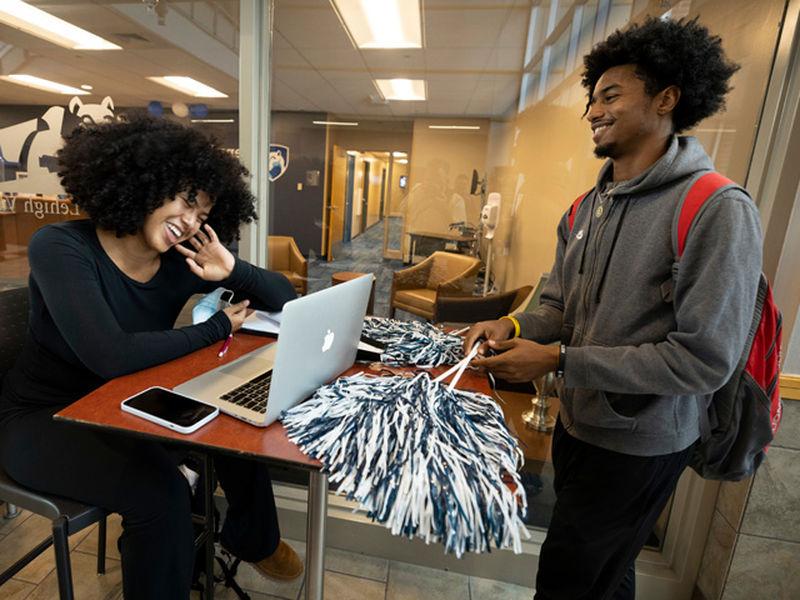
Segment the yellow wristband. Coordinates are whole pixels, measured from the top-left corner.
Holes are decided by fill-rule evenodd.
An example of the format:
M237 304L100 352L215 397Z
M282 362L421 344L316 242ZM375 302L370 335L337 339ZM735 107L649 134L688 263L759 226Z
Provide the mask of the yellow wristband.
M500 320L505 319L509 320L513 323L514 327L514 337L519 337L521 332L520 325L518 321L515 317L510 315L501 316Z

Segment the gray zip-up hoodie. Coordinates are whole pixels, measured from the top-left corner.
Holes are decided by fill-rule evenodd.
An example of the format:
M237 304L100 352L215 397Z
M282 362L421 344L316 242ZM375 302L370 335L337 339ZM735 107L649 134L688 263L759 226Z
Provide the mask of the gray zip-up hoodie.
M696 138L674 136L665 154L645 172L603 194L611 175L611 161L601 169L595 190L582 201L570 233L567 214L559 222L556 258L536 311L518 315L522 336L546 344L560 339L567 347L564 380L560 383L561 418L566 429L576 438L607 449L633 455L651 456L681 451L699 438L699 411L731 375L742 352L753 313L762 260L762 238L758 212L750 197L740 188L727 188L705 203L690 229L679 266L676 262L673 237L678 204L694 178L714 167Z

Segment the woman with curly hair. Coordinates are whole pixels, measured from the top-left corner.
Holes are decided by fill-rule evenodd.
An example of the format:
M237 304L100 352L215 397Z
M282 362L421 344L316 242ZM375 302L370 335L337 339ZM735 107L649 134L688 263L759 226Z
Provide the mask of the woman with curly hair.
M482 337L489 340L488 347L503 353L473 361L509 381L528 381L555 370L559 383L560 411L553 435L552 455L556 500L546 538L541 549L536 580L536 600L632 600L635 596L635 561L691 457L712 393L726 384L742 354L753 314L761 267L761 233L757 208L743 189L727 184L710 194L692 225L678 265L672 237L682 201L691 185L715 167L695 137L677 135L721 109L736 67L726 57L720 40L696 21L649 20L615 33L584 57L583 84L588 92L587 118L596 156L608 158L598 174L595 187L573 203L559 221L555 262L536 311L475 325L465 337L465 349Z
M194 130L163 120L141 118L75 129L58 154L62 186L90 219L47 225L34 234L29 245L30 332L16 366L4 377L0 406L0 461L9 475L27 487L98 506L122 515L123 535L119 538L125 599L189 598L194 556L189 484L178 469L178 457L160 443L126 439L53 421L52 414L111 379L177 358L219 341L241 327L248 306L277 311L296 294L286 277L257 268L233 256L223 245L238 237L239 226L254 219L253 198L244 180L246 171L239 161ZM281 541L269 475L264 464L220 455L215 458L216 472L230 504L220 539L227 549L265 575L289 580L302 574L302 563L290 546ZM196 325L172 328L183 306L193 294L209 292L220 285L233 290L240 301Z

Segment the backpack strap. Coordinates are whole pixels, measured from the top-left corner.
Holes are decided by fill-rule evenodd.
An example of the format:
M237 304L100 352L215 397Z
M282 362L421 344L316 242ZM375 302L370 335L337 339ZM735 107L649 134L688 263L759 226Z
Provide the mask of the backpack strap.
M568 223L569 231L571 232L573 228L574 224L575 216L582 202L594 189L593 187L586 192L577 197L572 204L568 214Z
M735 182L712 170L695 179L686 192L679 206L677 221L675 228L676 234L674 238L676 258L680 258L684 251L688 233L695 218L705 202L723 188L738 186Z

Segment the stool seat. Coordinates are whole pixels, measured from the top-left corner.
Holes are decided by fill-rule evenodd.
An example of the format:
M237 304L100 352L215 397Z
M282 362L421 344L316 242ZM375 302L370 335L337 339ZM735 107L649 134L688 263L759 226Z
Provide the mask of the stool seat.
M7 502L49 519L54 520L64 516L67 520L69 533L73 533L97 522L107 516L106 511L97 507L85 505L73 500L32 491L17 484L0 466L0 497Z

